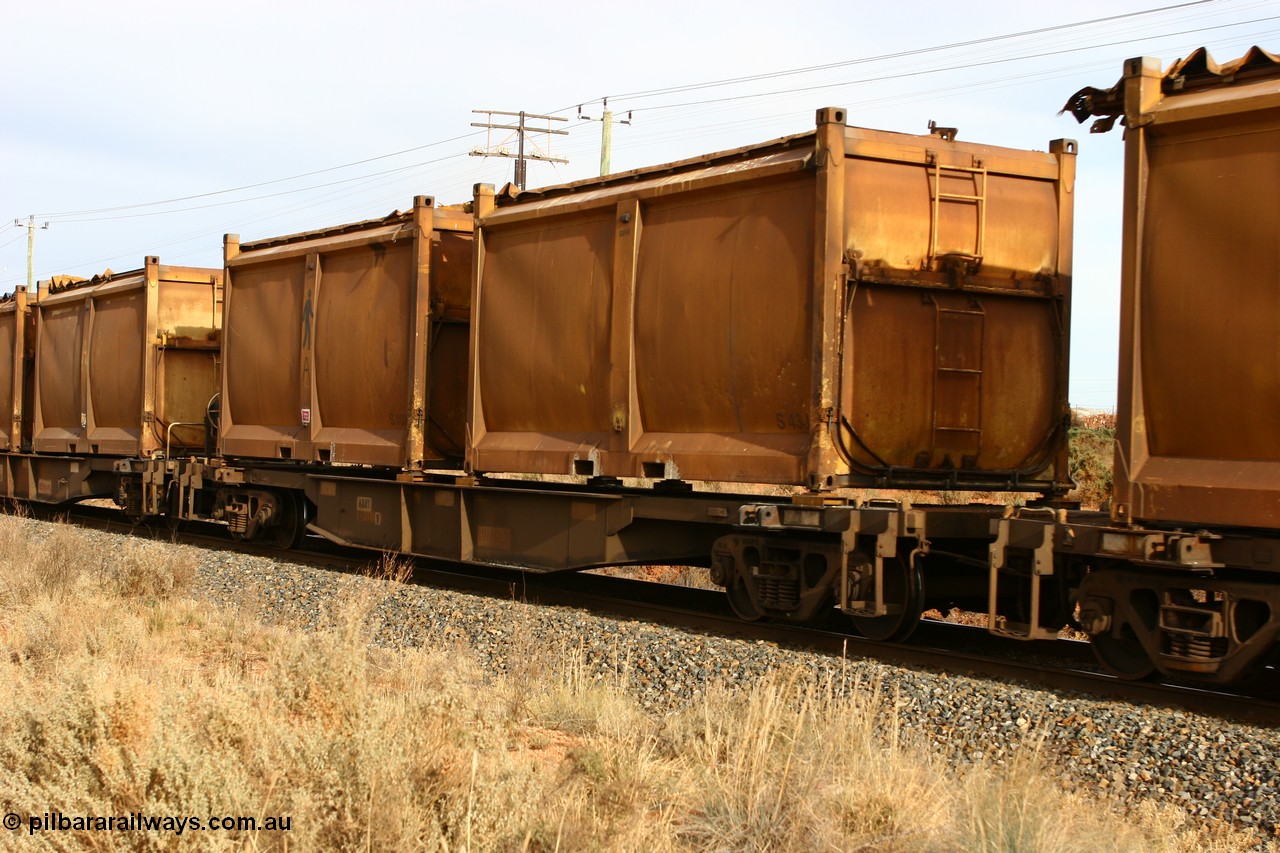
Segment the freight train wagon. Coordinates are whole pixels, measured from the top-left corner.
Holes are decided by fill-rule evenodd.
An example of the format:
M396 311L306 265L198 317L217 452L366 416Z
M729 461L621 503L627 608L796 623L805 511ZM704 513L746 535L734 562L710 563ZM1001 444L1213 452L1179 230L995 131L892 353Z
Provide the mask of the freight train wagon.
M306 471L339 468L355 474L460 469L465 435L466 372L472 259L472 217L458 208L436 207L433 198L418 196L410 209L379 219L245 243L236 234L224 237L226 336L224 340L220 395L215 415L216 444L221 458L262 470L277 487L260 488L236 478L239 468L220 466L218 485L187 490L188 513L226 521L233 535L250 539L265 531L285 546L305 536L312 509L302 487ZM169 476L154 463L141 462L129 467L132 482L145 483L149 506L158 513Z
M205 410L218 385L216 368L220 344L222 271L162 264L150 255L140 269L118 273L108 272L87 280L65 276L41 282L35 296L20 288L0 306L0 396L5 414L0 432L0 496L51 503L110 496L118 490L115 462L121 458L158 457L208 452ZM136 491L121 496L132 515L141 514Z
M1095 131L1109 129L1118 117L1125 123L1125 178L1118 422L1111 527L1062 527L1054 548L1062 563L1089 563L1078 593L1080 618L1101 658L1122 676L1141 677L1154 671L1232 682L1275 653L1280 627L1280 240L1280 58L1255 48L1238 60L1218 66L1203 49L1163 70L1157 59L1130 59L1119 82L1108 90L1084 89L1067 104L1080 120L1100 115Z
M533 192L477 190L471 220L419 203L412 215L254 243L229 241L220 458L122 461L120 470L156 512L223 519L239 534L292 542L304 527L337 542L444 559L553 571L641 563L709 566L742 616L809 620L840 607L873 637L905 636L927 604L921 579L927 557L961 570L938 581L939 594L986 602L985 551L1003 508L863 506L827 491L850 484L1002 487L1055 493L1067 488L1064 442L1074 142L1051 142L1047 154L959 142L951 130L918 137L846 127L843 110L823 109L814 132L680 163ZM466 473L440 469L444 446L405 429L433 407L409 388L448 389L462 369L461 359L432 359L423 332L453 307L471 310ZM458 264L456 245L445 263L426 247L469 238L476 234L466 302L431 277ZM693 490L694 478L812 486L816 491L796 499ZM403 379L372 398L365 386L389 376ZM381 407L400 414L373 430Z
M432 360L421 333L462 301L432 294L425 247L472 230L421 203L411 217L247 244L228 241L228 267L263 311L285 308L283 358L228 357L222 393L264 417L226 415L222 455L118 459L121 500L138 493L143 513L224 520L241 536L272 535L287 545L304 529L359 547L545 572L642 563L707 566L743 618L820 619L836 609L874 639L905 638L927 607L955 603L987 611L991 632L1020 640L1053 636L1075 613L1105 665L1127 678L1160 671L1229 682L1255 670L1277 646L1280 538L1275 530L1278 384L1274 228L1279 76L1275 59L1258 51L1221 69L1199 53L1164 75L1153 61L1134 61L1115 90L1081 92L1078 111L1126 116L1128 146L1121 417L1114 516L1069 512L1051 499L1065 487L1064 433L1074 143L1062 140L1043 154L959 143L949 129L924 138L845 127L842 110L820 110L816 132L691 161L532 192L476 188L474 226L465 472L449 470L443 443L418 429L419 391L450 387L458 358ZM359 320L401 380L381 400L391 417L342 408L344 387L362 401L361 376L320 362L342 352L340 330L366 281L410 306L412 317L379 309ZM848 485L1022 488L1050 496L1027 506L928 506L849 499L832 490ZM694 478L786 485L803 493L766 497L691 488ZM261 312L229 310L226 334L262 338ZM1224 348L1224 329L1198 330L1219 293L1226 324L1249 332ZM1212 401L1220 420L1187 420L1183 392ZM419 267L385 266L404 236ZM1228 215L1245 198L1251 217ZM403 286L381 280L393 267Z

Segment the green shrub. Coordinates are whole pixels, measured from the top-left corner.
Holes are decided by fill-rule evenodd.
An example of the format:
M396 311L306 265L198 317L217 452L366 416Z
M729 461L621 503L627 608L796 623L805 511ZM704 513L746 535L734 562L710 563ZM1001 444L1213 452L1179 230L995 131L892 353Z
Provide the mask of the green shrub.
M1115 426L1080 426L1072 426L1069 431L1069 450L1068 455L1069 471L1077 486L1068 497L1081 501L1083 508L1098 509L1110 501L1113 484L1113 463L1115 436Z

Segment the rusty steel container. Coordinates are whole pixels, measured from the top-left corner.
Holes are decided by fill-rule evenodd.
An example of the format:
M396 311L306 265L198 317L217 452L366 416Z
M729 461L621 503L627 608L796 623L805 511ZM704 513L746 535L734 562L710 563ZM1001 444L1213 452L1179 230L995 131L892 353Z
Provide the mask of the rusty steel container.
M1122 79L1111 90L1083 89L1068 105L1078 117L1103 116L1095 130L1108 129L1119 115L1125 117L1125 181L1120 354L1113 515L1117 520L1280 528L1280 239L1280 58L1255 48L1243 57L1220 66L1202 49L1164 71L1157 59L1143 58L1127 61Z
M460 209L437 208L430 197L418 196L412 210L369 221L249 243L228 234L225 245L226 273L225 335L220 450L229 457L375 465L416 469L460 464L464 448L467 345L472 254L472 217Z
M30 449L34 386L31 380L36 338L35 319L30 309L26 286L18 286L14 292L0 299L0 451L15 452Z
M161 265L157 257L148 256L142 269L121 273L108 273L86 280L40 282L39 297L32 309L39 331L34 370L34 418L32 448L37 453L95 454L118 456L150 456L203 448L206 440L205 410L216 391L221 304L221 270Z
M950 128L925 137L847 127L842 109L820 109L815 132L661 167L534 191L478 187L469 466L473 470L797 484L819 489L855 485L991 488L1060 491L1066 485L1065 436L1074 141L1056 140L1045 153L959 142Z

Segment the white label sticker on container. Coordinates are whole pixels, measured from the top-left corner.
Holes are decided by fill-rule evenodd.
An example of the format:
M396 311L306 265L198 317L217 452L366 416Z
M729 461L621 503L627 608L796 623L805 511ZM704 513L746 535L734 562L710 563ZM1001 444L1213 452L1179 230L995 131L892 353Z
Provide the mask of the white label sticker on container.
M311 421L311 411L309 408L301 409L301 425L310 425Z

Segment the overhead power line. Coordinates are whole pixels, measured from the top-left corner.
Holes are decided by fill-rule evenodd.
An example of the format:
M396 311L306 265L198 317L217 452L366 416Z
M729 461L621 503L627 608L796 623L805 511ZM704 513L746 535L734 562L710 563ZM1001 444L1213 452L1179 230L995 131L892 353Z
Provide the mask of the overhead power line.
M1044 58L1133 43L1135 39L1129 38L1118 41L1045 51L1019 56L988 59L948 66L926 68L909 71L895 71L886 75L781 89L676 103L634 108L633 112L647 112L696 106L815 91L846 86L857 85L971 69L1012 62ZM1205 31L1280 20L1280 16L1271 16L1239 22L1198 28L1148 37L1144 39L1177 37ZM1214 2L1214 0L1200 0L1200 2Z
M469 133L402 150L288 177L280 178L243 186L156 201L102 208L39 214L43 218L53 218L74 217L116 212L126 210L170 204L244 191L314 176L386 159L468 138L477 134ZM415 168L411 166L402 168Z
M75 223L105 221L165 215L175 213L234 205L315 190L379 177L457 158L461 154L451 154L440 158L382 171L338 180L316 185L246 198L181 208L150 212L86 218L66 219L60 221ZM129 209L151 205L133 205L120 208L108 208L107 211ZM206 197L220 193L207 193L192 198ZM343 167L334 167L334 169L320 170L313 175ZM261 186L281 181L271 181L256 186ZM161 204L170 202L157 202L152 204Z
M647 98L791 76L988 44L1220 3L1225 0L1191 0L1145 10L1078 21L1016 32L825 64L633 92L612 96L615 101L621 98ZM60 221L98 221L78 218L174 204L242 192L332 172L474 137L477 133L468 133L393 152L299 174L236 187L147 202L90 209L37 214L42 218ZM887 77L875 77L837 83L799 87L695 101L635 108L650 111L796 93L883 80ZM889 75L896 78L948 71L1116 45L1124 41L1103 44L940 68L923 69ZM357 178L288 190L210 206L251 201L307 191L420 166L424 163ZM1275 18L1263 18L1255 20L1194 29L1165 35L1170 36L1256 23ZM550 111L550 115L567 112L587 103L595 103L605 99L593 99ZM196 207L159 211L151 215L200 209Z
M1015 39L1112 22L1120 20L1222 2L1224 0L1191 0L1187 2L1144 10L974 39L818 65L702 82L634 92L610 95L615 101L625 98L638 99L758 81L891 60ZM564 107L552 113L563 112L573 107Z

